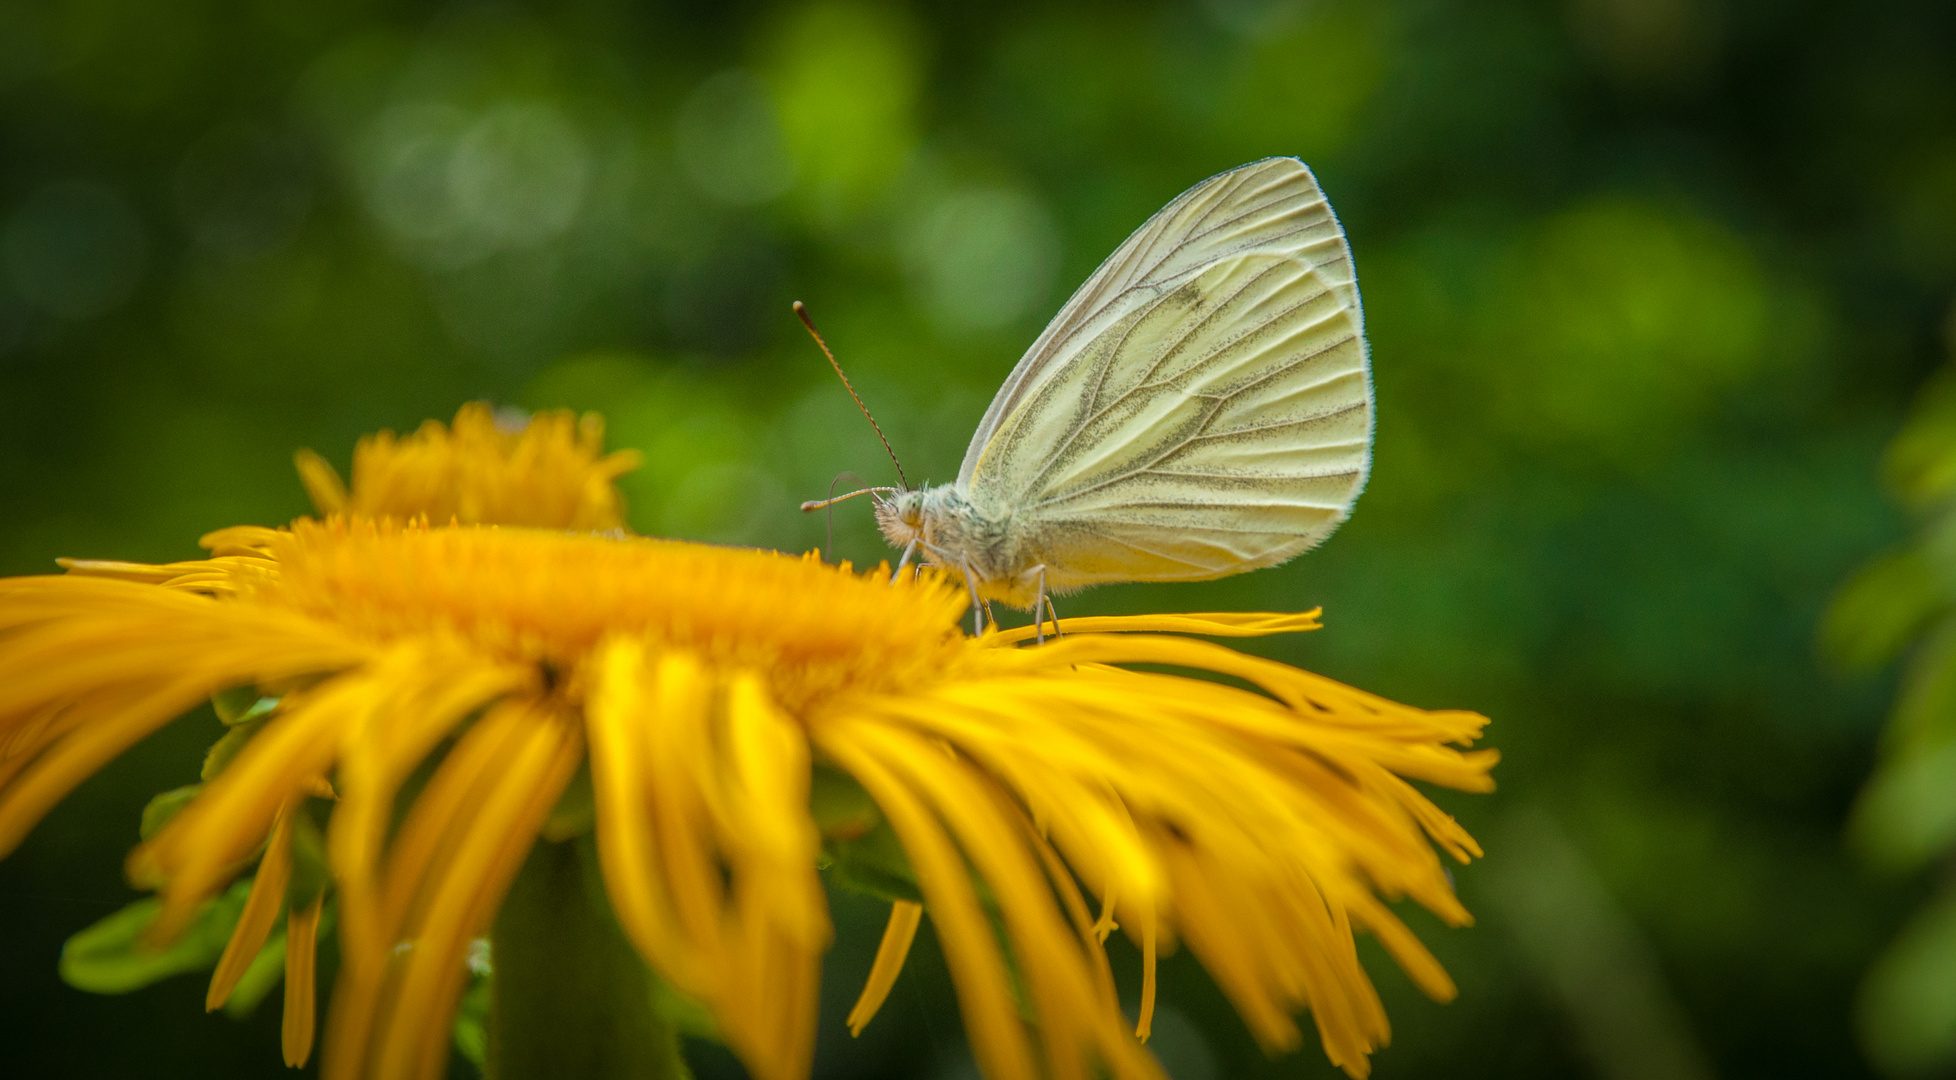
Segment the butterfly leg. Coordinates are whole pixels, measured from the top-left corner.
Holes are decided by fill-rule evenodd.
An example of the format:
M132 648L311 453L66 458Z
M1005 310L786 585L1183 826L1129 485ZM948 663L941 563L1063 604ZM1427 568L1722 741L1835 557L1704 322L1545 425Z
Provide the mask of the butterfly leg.
M974 636L982 635L986 616L986 608L976 589L975 577L967 557L961 556L960 560L965 581L971 597L974 620Z
M1039 593L1034 608L1037 625L1038 644L1043 644L1045 619L1041 612L1042 603L1045 612L1050 614L1052 625L1052 633L1055 638L1063 636L1060 627L1060 620L1052 598L1046 591L1044 569L1042 565Z
M989 616L989 607L980 597L976 584L976 578L968 557L961 554L956 557L971 599L974 622L974 635L982 634ZM931 554L937 557L940 565L947 565L951 559L951 553L920 538L912 541L905 549L906 562L911 551L920 544Z
M1038 582L1033 611L1035 618L1036 645L1043 645L1045 638L1045 610L1050 605L1046 592L1046 569L1043 564L1037 567ZM1054 619L1054 629L1057 634L1057 617L1055 612Z
M917 549L919 541L914 538L906 545L901 554L899 562L892 575L890 581L892 585L898 581Z

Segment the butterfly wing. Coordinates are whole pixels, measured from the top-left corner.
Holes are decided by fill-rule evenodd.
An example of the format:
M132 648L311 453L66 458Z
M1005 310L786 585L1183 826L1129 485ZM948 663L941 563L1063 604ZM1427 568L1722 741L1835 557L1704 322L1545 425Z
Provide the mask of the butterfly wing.
M1011 522L1025 565L1045 564L1050 586L1062 590L1105 581L1213 578L1281 562L1321 541L1343 520L1362 487L1370 460L1372 401L1360 310L1345 241L1308 171L1291 159L1248 165L1191 189L1144 226L1083 287L1045 336L1051 353L1031 352L999 396L982 445L974 444L966 497L987 518Z
M1092 339L1137 306L1170 291L1212 263L1236 254L1287 254L1322 270L1362 328L1362 315L1349 252L1341 228L1309 169L1296 158L1272 158L1244 165L1198 183L1165 206L1125 240L1076 291L1008 376L974 433L959 474L959 484L968 485L975 475L978 459L1004 419L1030 394L1039 382L1076 355Z

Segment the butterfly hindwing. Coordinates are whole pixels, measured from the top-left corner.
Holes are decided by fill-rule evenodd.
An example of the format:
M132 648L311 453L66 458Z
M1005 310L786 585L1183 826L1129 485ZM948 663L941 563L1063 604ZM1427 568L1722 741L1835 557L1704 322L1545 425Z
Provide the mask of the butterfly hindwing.
M1211 578L1280 562L1318 542L1343 520L1364 481L1369 460L1371 402L1365 350L1357 319L1332 281L1315 268L1283 255L1255 254L1225 258L1105 328L1005 419L968 489L974 506L989 517L1014 521L1058 589L1104 581Z

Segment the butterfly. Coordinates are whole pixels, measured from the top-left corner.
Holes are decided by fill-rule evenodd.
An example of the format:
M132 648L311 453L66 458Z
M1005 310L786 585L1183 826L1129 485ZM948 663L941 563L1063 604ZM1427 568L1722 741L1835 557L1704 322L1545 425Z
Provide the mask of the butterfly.
M1310 170L1296 158L1270 158L1222 173L1190 188L1145 222L1078 289L1009 375L985 412L952 484L875 489L878 528L901 553L899 573L917 556L964 579L977 610L988 599L1036 611L1056 595L1107 582L1207 580L1276 565L1320 543L1345 520L1368 478L1374 407L1360 301L1345 235Z

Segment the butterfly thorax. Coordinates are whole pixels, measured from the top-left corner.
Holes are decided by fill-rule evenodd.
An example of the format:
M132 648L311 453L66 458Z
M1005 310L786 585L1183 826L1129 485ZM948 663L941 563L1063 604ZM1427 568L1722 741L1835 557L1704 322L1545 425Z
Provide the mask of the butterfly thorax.
M917 557L962 577L968 569L981 597L1030 609L1037 591L1037 559L1024 547L1022 530L1012 529L1010 517L996 518L975 507L954 484L905 492L877 503L876 516L879 527L891 544L901 550L915 543Z

